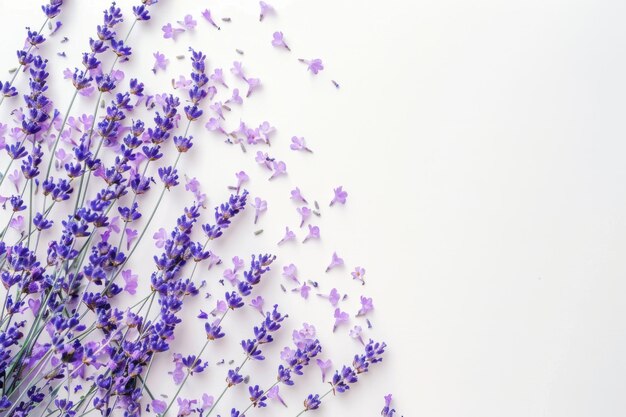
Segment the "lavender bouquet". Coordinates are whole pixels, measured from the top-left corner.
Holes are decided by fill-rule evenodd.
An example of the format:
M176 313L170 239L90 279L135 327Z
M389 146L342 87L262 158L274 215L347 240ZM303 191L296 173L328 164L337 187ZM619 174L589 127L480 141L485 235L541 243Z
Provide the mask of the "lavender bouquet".
M275 407L288 406L281 394L308 376L305 398L292 412L294 417L319 408L332 395L344 394L381 360L387 345L365 337L371 327L372 298L360 294L358 311L346 312L347 295L311 280L300 280L294 260L281 260L284 280L278 295L272 294L266 281L279 279L274 274L279 249L320 239L320 228L310 221L322 215L319 203L308 201L297 186L289 195L301 221L286 230L283 239L259 253L239 253L226 263L220 253L229 237L238 245L233 229L246 227L244 212L253 210L256 226L269 204L246 188L254 182L246 172L238 171L235 184L224 184L230 194L211 211L201 183L184 168L194 151L200 150L192 133L214 143L212 152L223 152L230 147L242 148L242 158L252 156L272 185L287 175L287 164L269 155L275 129L266 121L255 127L242 122L231 129L229 113L252 97L262 82L246 74L239 60L233 63L229 80L221 68L208 69L207 56L196 46L186 45L186 54L176 57L189 68L162 91L152 91L127 68L134 57L131 34L139 36L166 1L141 0L125 11L113 2L104 10L102 20L89 35L79 61L71 62L64 49L71 40L63 35L62 17L72 5L71 1L51 0L41 6L43 24L36 29L26 29L24 46L17 50L17 64L8 80L0 83L0 107L7 115L0 125L1 157L0 195L3 211L0 247L1 300L0 325L0 416L79 417L90 414L136 416L212 415L249 416L273 402ZM283 309L295 299L314 299L332 306L333 331L341 349L355 350L352 361L335 367L316 332L315 317L297 317ZM183 41L186 32L193 32L198 23L191 14L161 27L162 42ZM221 389L191 397L186 393L196 380L205 385L209 376ZM198 20L216 30L231 21L227 16L216 20L208 9L199 12ZM334 188L329 207L345 206L348 193L341 187ZM283 32L276 32L267 44L291 54ZM313 76L325 69L320 59L298 59ZM288 147L295 152L313 153L302 137L293 136ZM344 268L344 260L334 252L329 263L320 268L327 273ZM167 71L170 59L155 51L153 73ZM365 284L365 269L357 266L351 274L357 291ZM54 98L48 81L64 79L68 86ZM260 22L276 13L270 5L260 1ZM167 199L183 205L179 214L162 211ZM381 415L394 416L389 394ZM196 346L177 342L191 334ZM290 340L284 335L287 325L293 328ZM62 59L67 68L52 65ZM340 88L334 80L329 88Z

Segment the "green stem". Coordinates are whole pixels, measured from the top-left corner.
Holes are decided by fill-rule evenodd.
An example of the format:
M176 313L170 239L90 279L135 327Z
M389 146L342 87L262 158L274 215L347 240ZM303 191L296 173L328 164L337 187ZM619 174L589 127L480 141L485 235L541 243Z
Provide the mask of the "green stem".
M45 179L49 178L50 173L54 159L55 161L54 155L58 146L62 134L65 126L69 117L70 112L72 108L76 98L78 94L78 90L76 88L70 102L60 129L54 143L52 150L50 154L51 156L46 173ZM49 130L51 130L53 125L51 122Z
M30 238L32 233L33 215L32 207L33 207L33 182L30 178L29 180L30 186L29 208L29 219L28 230L27 247L30 248Z

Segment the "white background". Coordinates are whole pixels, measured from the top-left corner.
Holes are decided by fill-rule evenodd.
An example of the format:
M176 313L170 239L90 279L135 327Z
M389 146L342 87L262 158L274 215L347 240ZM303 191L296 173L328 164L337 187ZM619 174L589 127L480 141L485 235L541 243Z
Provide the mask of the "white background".
M353 302L362 289L349 279L349 268L360 264L367 269L365 293L375 298L374 335L391 345L384 364L365 377L345 398L332 400L317 416L378 415L384 394L393 392L398 413L408 416L614 416L626 414L626 344L624 291L626 219L624 152L626 3L615 1L353 1L347 0L273 1L277 13L259 24L257 1L163 1L149 26L132 34L131 43L137 53L132 69L142 71L153 87L166 88L170 78L189 69L174 57L191 45L208 53L210 65L228 68L233 59L241 59L248 73L261 79L265 88L245 105L242 116L252 124L268 119L278 130L272 152L288 164L289 176L271 184L252 158L196 125L194 133L203 143L184 169L204 182L212 207L226 196L225 185L234 183L234 172L244 169L251 174L251 193L270 200L270 209L260 221L265 233L254 238L251 213L246 213L245 243L224 243L220 254L247 253L271 246L282 236L284 225L296 226L298 218L288 192L295 184L326 207L334 186L343 184L350 194L347 206L322 210L322 242L283 248L268 291L279 295L280 266L294 261L305 276L319 280L325 291L336 285L351 292ZM105 2L69 0L62 35L70 37L67 62L57 61L57 71L79 65L79 52L85 49ZM23 25L40 25L39 1L0 1L4 18L0 48L3 69L11 68ZM346 336L328 337L332 309L315 298L300 307L335 346L329 353L346 359L360 347ZM160 26L181 19L189 11L200 21L196 33L182 35L176 44L161 38ZM295 415L302 394L324 390L317 377L287 396L292 404L285 416ZM202 21L198 12L206 7L234 21L218 32ZM166 53L171 62L167 73L154 76L149 72L156 49ZM315 155L295 154L287 148L291 135L305 136ZM323 270L335 249L345 258L348 268L324 276ZM323 58L326 69L315 78L295 58ZM276 50L269 45L273 31L282 29L293 53ZM219 367L217 382L196 382L189 392L200 393L222 385ZM339 81L341 90L333 89L330 79ZM272 381L271 367L263 380ZM127 11L131 1L119 1Z

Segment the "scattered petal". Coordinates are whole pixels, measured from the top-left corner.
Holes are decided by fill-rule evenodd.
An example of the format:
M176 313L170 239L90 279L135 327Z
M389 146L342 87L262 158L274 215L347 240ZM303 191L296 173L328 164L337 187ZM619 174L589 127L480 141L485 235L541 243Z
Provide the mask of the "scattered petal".
M335 203L345 204L347 199L348 193L344 191L342 186L338 186L340 187L334 189L334 196L330 204L331 208Z
M299 203L301 203L308 204L307 200L303 197L299 188L297 186L295 189L291 190L291 199Z
M290 240L294 240L296 237L295 233L288 228L290 227L286 227L286 231L284 236L278 243L278 245L280 245Z
M365 284L364 277L365 273L365 269L359 266L357 266L353 272L351 274L354 280L357 280L361 282L363 286Z
M343 312L338 308L336 308L334 313L335 323L333 328L333 332L335 332L338 326L349 321L349 317L348 313L344 312Z
M121 272L122 277L125 282L124 291L125 291L132 295L136 294L136 290L138 285L138 275L132 273L132 270L128 269Z
M259 1L260 7L260 14L259 21L263 21L264 17L274 12L274 10L272 6L263 1Z
M327 373L333 369L332 361L329 359L325 361L321 359L317 359L316 362L320 369L322 374L322 382L325 382L326 377Z
M220 30L220 28L215 22L212 17L211 13L209 9L206 9L201 13L204 19L208 21L211 25L219 30Z
M344 264L344 260L338 256L336 252L334 252L330 263L327 267L325 272L329 272L331 270L336 267L343 266Z
M176 40L176 38L179 34L184 32L186 30L178 28L173 28L171 24L169 23L168 23L162 27L163 35L164 39L169 39Z
M178 21L177 23L187 30L192 31L190 30L194 30L198 22L193 19L192 15L186 15L183 21Z
M319 239L320 237L320 230L318 226L308 225L309 231L308 235L307 235L303 241L303 243L305 243L309 240L314 239Z
M273 33L272 45L276 47L281 47L286 49L286 50L290 51L290 50L289 46L285 42L283 33L279 31Z
M357 314L358 317L366 315L366 314L374 309L373 303L373 299L372 298L368 298L364 296L360 296L361 307Z
M287 278L299 284L300 283L297 277L297 268L294 264L290 264L288 265L283 267L283 271L282 275Z
M155 75L158 69L166 70L168 63L169 65L169 61L165 56L165 55L157 51L153 55L155 59L155 63L152 70Z
M262 199L258 197L256 197L254 203L252 203L252 205L255 209L255 215L254 224L257 224L258 219L260 214L266 211L267 209L267 201Z
M315 59L309 60L303 59L299 59L300 62L307 64L307 67L309 71L316 75L317 74L324 69L324 67L321 59Z
M293 136L291 139L292 142L290 146L291 149L297 151L305 151L310 153L314 153L311 149L306 146L304 138L302 137Z

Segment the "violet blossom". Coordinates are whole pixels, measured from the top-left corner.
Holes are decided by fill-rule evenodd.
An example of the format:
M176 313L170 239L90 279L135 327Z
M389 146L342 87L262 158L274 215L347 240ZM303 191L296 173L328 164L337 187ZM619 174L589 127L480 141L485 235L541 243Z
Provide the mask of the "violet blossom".
M283 33L279 31L277 31L273 33L272 45L276 47L280 47L284 48L289 51L291 51L290 50L289 46L285 42Z
M324 67L321 59L315 59L309 60L300 58L299 61L306 64L309 71L316 75L321 71L325 68Z

